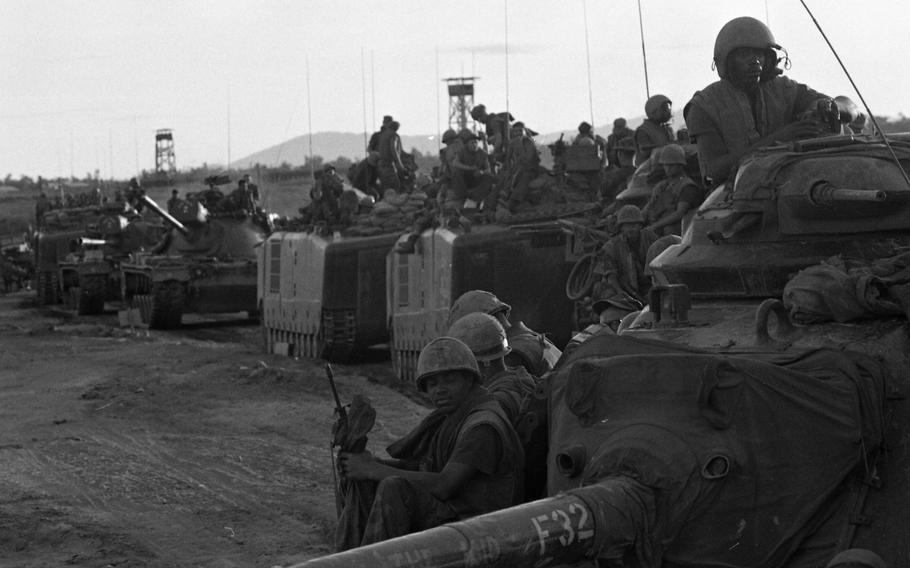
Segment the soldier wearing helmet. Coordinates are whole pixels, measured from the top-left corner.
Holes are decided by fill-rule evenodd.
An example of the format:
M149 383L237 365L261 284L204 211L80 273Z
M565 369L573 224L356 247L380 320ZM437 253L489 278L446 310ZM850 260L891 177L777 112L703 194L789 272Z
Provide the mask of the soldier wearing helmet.
M640 209L634 205L625 205L617 211L615 220L619 233L606 242L600 251L598 263L594 272L601 277L598 287L601 296L607 297L622 293L629 295L642 303L646 303L651 284L650 276L645 273L647 253L649 248L659 238L654 232L644 228L645 223Z
M619 159L619 141L629 138L630 142L634 135L634 131L628 128L626 119L621 117L614 120L611 134L607 137L606 146L606 151L609 168L613 169L621 167ZM634 149L634 142L632 148Z
M358 503L344 509L339 524L348 528L360 505L370 508L361 537L356 543L359 531L349 531L347 541L338 543L341 549L356 547L435 527L443 524L515 505L523 500L522 468L524 456L520 440L500 405L481 385L479 368L471 351L463 342L451 337L440 337L428 343L418 356L416 387L426 393L436 407L413 431L387 448L392 460L375 458L370 452L339 454L339 467L345 479L376 482L375 496L370 504Z
M547 372L556 364L562 352L542 334L536 332L527 327L520 321L513 325L510 321L511 306L503 302L495 295L490 292L482 290L471 290L461 295L452 303L447 324L450 328L454 323L469 313L480 312L493 316L502 326L510 340L516 336L524 334L533 334L541 340L544 346L543 356ZM526 367L529 371L534 372L533 370Z
M690 136L697 144L701 175L715 185L729 179L741 158L760 146L821 135L831 130L823 123L832 118L838 120L837 106L830 97L781 75L778 63L787 58L778 58L777 51L782 49L767 26L759 20L749 17L738 17L724 25L717 36L714 48L714 61L720 80L695 93L684 112Z
M474 120L484 125L485 129L485 135L487 142L492 146L492 155L495 162L503 163L505 159L506 146L507 146L511 123L515 120L509 112L491 113L487 112L485 105L479 103L471 109L470 114Z
M453 323L447 332L449 336L462 340L471 349L478 363L484 386L500 404L516 430L526 452L525 475L525 495L530 498L542 497L546 482L546 417L547 411L545 398L536 396L538 383L523 366L509 367L504 359L513 352L505 331L496 318L480 311L466 315ZM520 337L526 337L534 332L528 331Z
M703 200L703 190L685 172L687 161L685 150L677 144L669 144L659 149L658 160L666 176L653 187L651 197L642 212L647 222L646 228L659 236L671 234L682 235L695 209Z
M636 150L635 159L635 165L641 165L649 158L653 150L674 141L674 133L668 122L672 119L672 101L664 95L659 94L650 97L645 104L645 111L646 117L642 124L635 130L633 138Z
M602 199L607 202L612 201L626 186L630 177L635 173L634 159L635 153L634 143L631 137L626 137L617 141L613 147L612 151L615 156L615 165L610 168L605 174L604 178Z
M450 326L447 335L463 341L471 350L478 364L484 386L500 403L513 425L517 428L521 414L536 389L536 383L529 373L522 367L512 369L506 366L505 358L512 351L504 329L497 319L490 315L480 312L474 312L464 316Z

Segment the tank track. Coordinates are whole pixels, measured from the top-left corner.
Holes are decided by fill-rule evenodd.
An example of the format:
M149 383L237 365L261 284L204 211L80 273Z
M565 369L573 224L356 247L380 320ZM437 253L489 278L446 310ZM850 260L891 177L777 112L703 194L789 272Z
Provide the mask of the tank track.
M175 280L169 280L154 284L152 292L152 299L151 312L149 318L149 328L167 330L179 327L185 302L184 284Z
M89 275L80 278L80 284L78 294L76 297L76 307L78 315L98 315L103 313L106 293L106 276L102 275Z

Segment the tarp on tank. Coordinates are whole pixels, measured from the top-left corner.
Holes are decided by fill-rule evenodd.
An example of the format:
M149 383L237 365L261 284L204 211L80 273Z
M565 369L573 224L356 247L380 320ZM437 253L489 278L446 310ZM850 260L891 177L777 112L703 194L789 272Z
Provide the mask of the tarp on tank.
M612 538L608 531L597 536L599 554L628 566L678 567L819 566L836 553L836 542L853 504L847 481L860 476L882 439L886 381L884 368L875 360L860 353L820 349L796 353L750 353L748 357L713 355L666 343L611 336L596 336L565 357L549 378L551 392L550 465L554 465L558 454L581 444L587 457L582 473L569 479L550 467L550 494L616 476L628 476L652 490L655 499L639 499L640 510L629 511L625 518L634 520L635 534Z

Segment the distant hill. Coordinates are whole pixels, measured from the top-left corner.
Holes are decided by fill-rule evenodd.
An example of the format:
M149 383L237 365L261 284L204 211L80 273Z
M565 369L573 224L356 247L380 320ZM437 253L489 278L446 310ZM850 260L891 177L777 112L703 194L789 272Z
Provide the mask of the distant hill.
M268 166L278 166L285 162L292 166L303 165L310 152L309 135L301 135L232 162L231 167L241 169L248 168L257 163ZM313 134L313 154L320 156L326 161L333 162L340 156L356 161L364 156L364 139L362 133L321 132ZM402 140L403 148L407 151L415 148L425 155L437 155L438 145L435 135L403 135ZM572 140L577 132L577 123L559 131L539 134L536 138L538 145L544 146L557 140L562 133L566 141ZM896 118L878 117L884 130L888 132L903 132L910 131L910 119L902 115ZM612 119L608 122L595 127L594 132L604 137L610 134L612 127ZM672 124L675 130L685 125L681 111L674 113ZM640 125L644 116L627 117L628 126L633 129ZM534 128L533 121L528 121L528 127Z
M292 166L299 166L304 164L310 153L310 135L301 135L234 161L230 164L232 168L248 168L257 163L268 166L278 166L285 162ZM312 153L316 156L320 156L327 162L332 162L341 156L353 161L363 159L365 151L364 137L362 133L321 132L312 134ZM402 148L409 152L415 147L421 154L436 155L438 148L435 135L402 135Z

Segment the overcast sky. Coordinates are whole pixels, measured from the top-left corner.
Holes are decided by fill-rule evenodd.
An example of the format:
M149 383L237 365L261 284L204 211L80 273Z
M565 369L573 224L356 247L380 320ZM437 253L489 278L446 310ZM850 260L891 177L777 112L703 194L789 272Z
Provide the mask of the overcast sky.
M154 169L154 135L157 128L172 128L178 168L227 162L311 131L373 131L384 113L397 117L403 134L436 134L448 121L448 102L442 77L478 75L475 100L494 111L507 109L538 132L570 131L583 119L602 126L618 116L641 116L646 95L637 0L207 0L0 0L0 68L4 74L0 95L0 175L81 176L98 169L103 177L126 177L141 169ZM749 15L767 22L793 62L787 75L831 95L857 96L799 0L641 0L650 94L665 93L679 110L696 90L717 79L710 66L714 41L719 28L732 17ZM806 0L875 114L889 116L910 112L910 4L905 0Z

